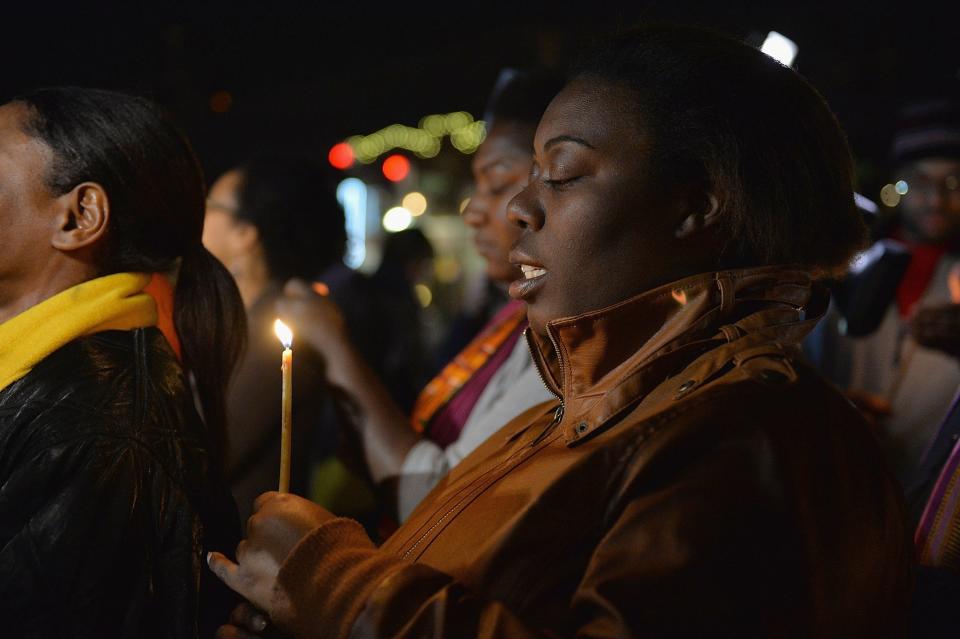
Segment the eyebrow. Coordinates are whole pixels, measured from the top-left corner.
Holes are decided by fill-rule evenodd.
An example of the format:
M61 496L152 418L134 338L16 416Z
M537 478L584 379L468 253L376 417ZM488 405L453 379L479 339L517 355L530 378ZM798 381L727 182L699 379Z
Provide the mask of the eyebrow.
M521 152L516 152L514 153L510 153L496 159L488 162L478 167L478 172L485 173L502 165L507 165L518 156L525 155ZM533 154L533 148L531 147L528 152L531 157Z
M555 145L564 142L570 142L578 144L591 149L595 148L594 146L581 138L568 135L559 135L547 141L543 146L545 152Z

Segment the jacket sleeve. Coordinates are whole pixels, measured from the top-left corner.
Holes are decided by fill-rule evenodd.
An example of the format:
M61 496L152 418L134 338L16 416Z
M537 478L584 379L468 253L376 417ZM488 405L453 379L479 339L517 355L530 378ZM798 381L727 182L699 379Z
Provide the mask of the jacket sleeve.
M0 487L0 609L4 611L4 635L23 637L139 637L143 620L157 614L150 601L163 584L151 578L157 563L196 562L186 551L175 557L157 557L159 519L178 510L175 503L158 504L149 484L165 481L160 469L142 447L126 439L84 437L44 448L19 465ZM195 584L178 584L178 588L195 592ZM195 613L186 615L186 624L192 625ZM193 636L193 630L177 636ZM166 629L157 627L158 637Z
M783 540L775 504L778 500L759 478L765 472L753 442L741 442L712 451L681 475L671 470L652 484L638 480L625 483L609 522L598 535L582 579L563 606L567 611L562 636L580 637L760 635L764 617L777 611L764 611L770 575L776 570L789 570L775 548ZM503 603L469 590L452 577L423 564L414 564L376 549L356 523L339 518L329 522L304 539L287 560L280 573L280 584L291 597L294 613L289 625L295 637L452 637L517 638L557 636L557 630L534 627Z

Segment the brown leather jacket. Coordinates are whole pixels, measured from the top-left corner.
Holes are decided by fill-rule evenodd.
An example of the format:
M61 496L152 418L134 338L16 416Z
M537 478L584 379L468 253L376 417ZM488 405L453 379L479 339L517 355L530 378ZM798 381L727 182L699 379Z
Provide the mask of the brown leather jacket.
M293 599L294 617L284 621L297 637L362 637L887 636L900 634L909 587L911 548L897 489L886 469L871 432L851 405L796 358L796 344L822 314L828 295L803 269L763 268L696 275L606 309L549 324L549 341L530 339L534 356L558 401L533 408L503 428L456 468L381 549L375 549L355 523L337 518L315 530L297 546L282 568L279 581Z

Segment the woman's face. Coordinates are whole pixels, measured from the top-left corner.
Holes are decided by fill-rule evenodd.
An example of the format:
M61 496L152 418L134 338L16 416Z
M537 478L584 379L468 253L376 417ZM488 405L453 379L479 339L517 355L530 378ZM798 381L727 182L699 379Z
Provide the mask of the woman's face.
M525 275L511 283L510 296L528 302L528 316L533 329L543 335L547 321L601 309L657 286L696 272L692 264L698 258L685 256L675 231L685 216L677 190L655 182L650 169L649 140L641 129L635 100L626 88L591 79L576 79L552 101L537 129L534 144L535 156L528 186L508 204L509 217L524 230L509 259L523 269Z
M52 150L41 141L27 135L23 129L28 112L25 107L14 103L0 106L0 222L2 229L0 236L4 248L0 260L0 307L36 284L32 277L38 273L54 251L51 245L51 239L56 228L57 217L64 205L62 200L51 193L44 180L53 157Z
M495 124L473 158L472 167L475 184L475 191L463 213L464 222L474 229L474 242L478 252L486 260L488 277L505 285L521 276L518 267L510 263L508 257L509 252L521 233L521 229L507 219L506 205L526 184L532 160L531 150L534 131L533 126L508 121Z
M235 169L224 174L213 183L208 194L202 240L205 247L229 269L239 256L246 252L246 246L241 233L243 224L234 217L239 205L239 191L242 181L242 174Z

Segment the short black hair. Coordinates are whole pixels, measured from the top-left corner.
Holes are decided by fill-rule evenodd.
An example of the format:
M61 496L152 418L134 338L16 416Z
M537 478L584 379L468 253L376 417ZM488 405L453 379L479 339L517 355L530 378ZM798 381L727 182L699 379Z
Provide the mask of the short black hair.
M237 218L256 226L263 247L271 280L283 281L295 277L309 279L317 277L323 270L343 257L346 240L344 213L319 166L307 158L290 155L257 156L238 167L241 179L238 196Z
M501 71L488 100L484 115L488 129L496 121L506 121L532 125L536 127L548 105L564 86L565 80L561 73L544 68L506 68Z
M572 78L590 77L628 88L635 96L639 127L651 143L651 164L660 180L698 181L720 201L726 245L721 267L748 266L782 263L803 264L832 270L844 267L864 242L866 229L854 205L852 160L844 134L822 96L801 76L753 47L725 35L705 29L674 25L646 25L628 30L585 55L573 71Z

